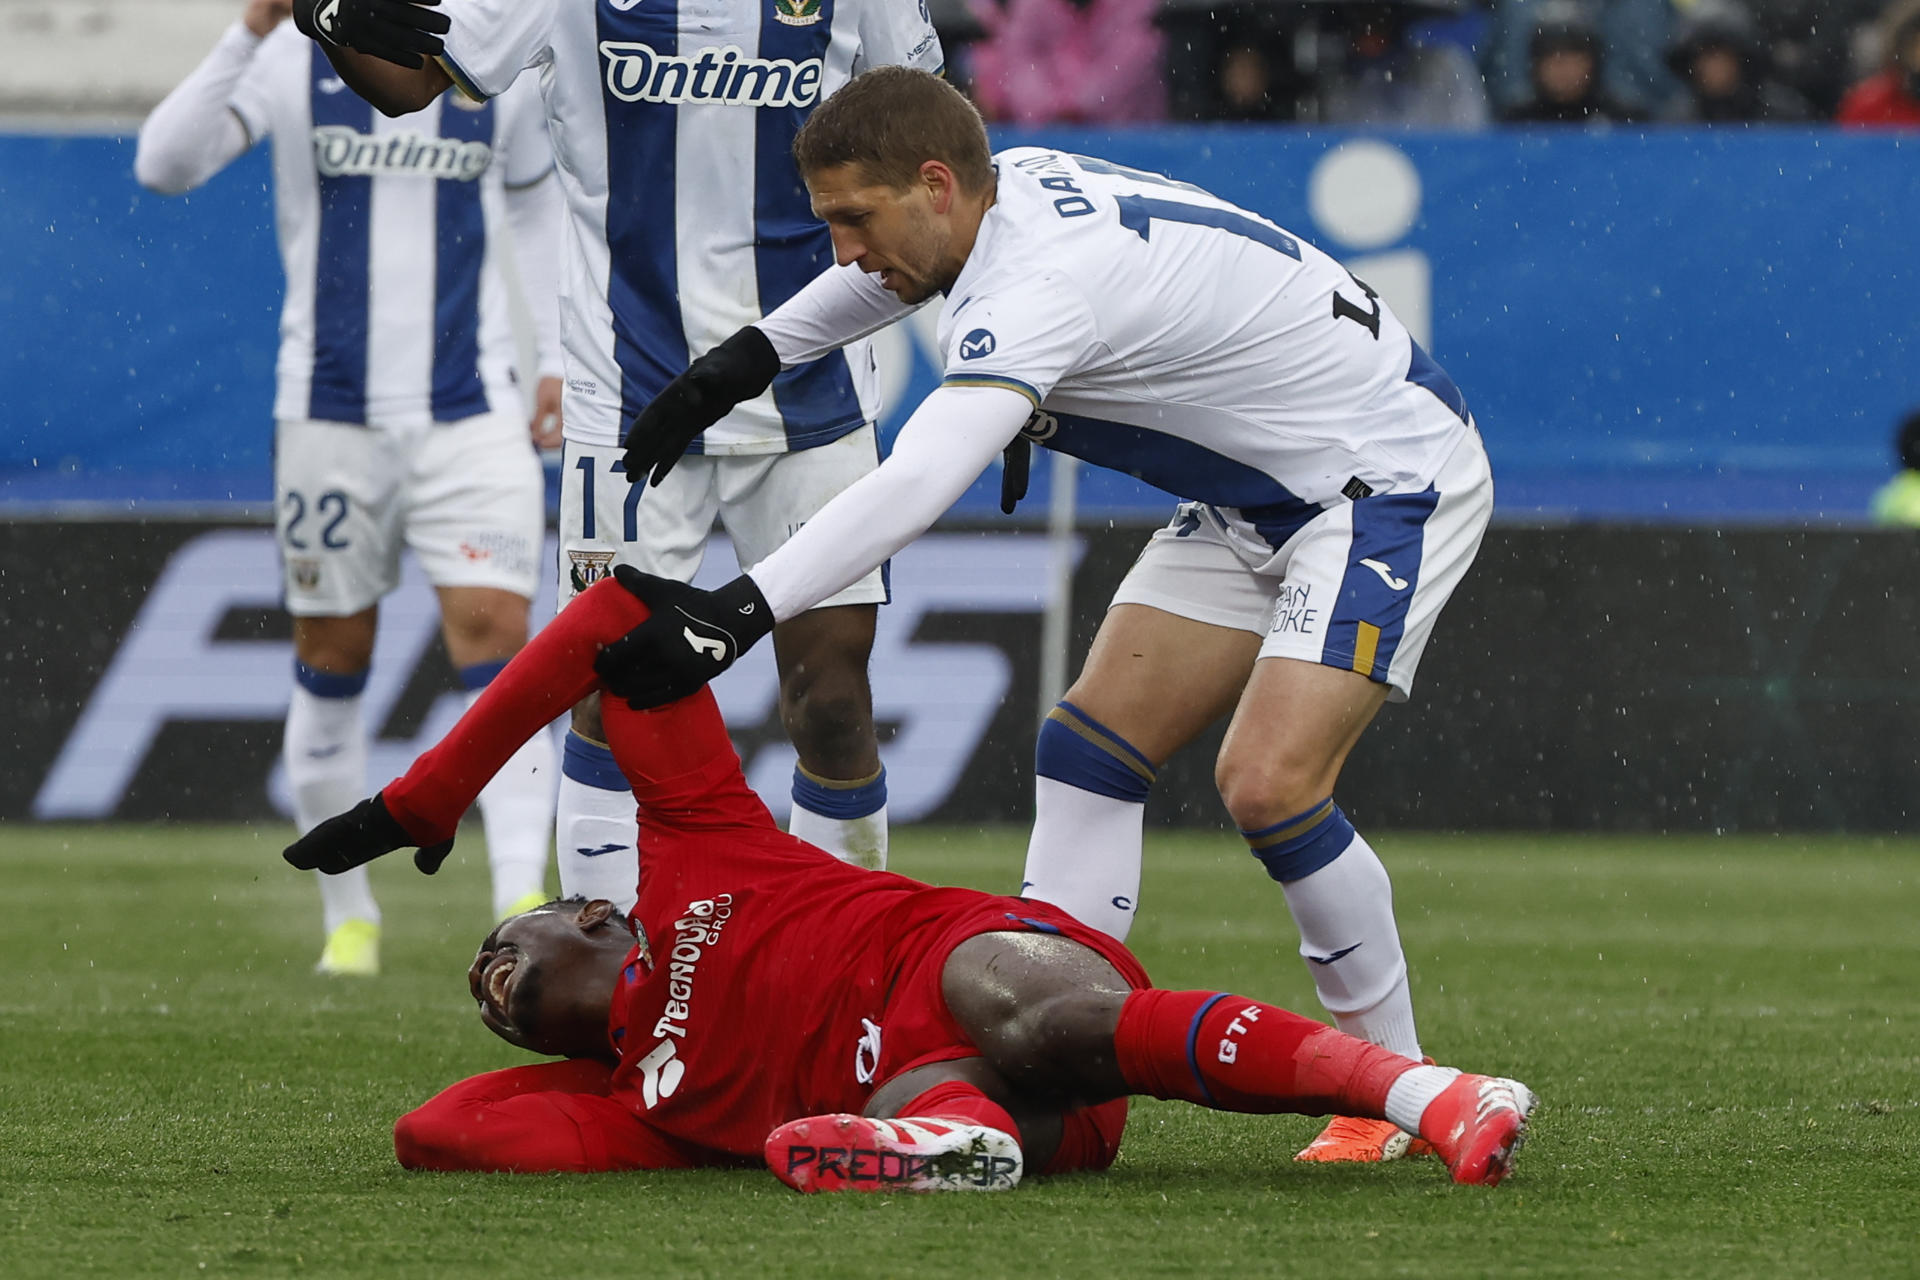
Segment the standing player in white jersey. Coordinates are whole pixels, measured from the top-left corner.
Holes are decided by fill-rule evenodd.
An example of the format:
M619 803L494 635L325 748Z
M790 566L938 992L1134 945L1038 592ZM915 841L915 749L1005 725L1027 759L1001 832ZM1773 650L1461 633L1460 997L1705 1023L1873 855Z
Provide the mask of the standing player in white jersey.
M285 20L292 0L251 0L205 61L156 108L141 129L135 174L151 190L176 194L200 185L262 138L272 137L277 223L286 280L274 415L276 528L294 628L295 675L283 750L298 825L303 832L366 790L367 745L360 705L374 647L378 601L397 585L402 546L411 547L438 591L446 649L471 700L525 643L543 533L543 478L516 383L506 284L487 252L510 238L538 334L540 373L533 429L560 412L556 285L560 199L538 99L532 84L481 108L446 95L401 120L379 120ZM554 790L552 744L537 735L481 797L497 916L543 899ZM320 878L326 941L319 969L363 976L378 973L380 914L363 869Z
M298 0L296 15L354 87L383 110L407 110L453 83L478 99L502 92L523 69L536 67L570 213L562 288L567 379L560 535L562 603L619 563L685 581L695 574L717 511L744 566L761 562L831 498L877 465L873 357L860 342L780 373L754 396L712 419L668 484L648 493L623 481L621 429L701 352L788 299L832 262L832 247L791 161L791 140L813 107L864 67L897 62L937 72L943 55L922 1L884 0ZM866 672L878 604L887 597L884 567L877 564L784 620L774 635L782 719L800 759L793 778L791 831L851 862L885 866L886 794ZM637 855L632 798L603 740L596 695L576 711L563 762L558 843L563 891L633 904Z
M1139 883L1143 806L1158 767L1213 720L1232 712L1216 775L1227 808L1268 874L1282 885L1318 995L1342 1029L1414 1058L1421 1057L1385 867L1331 799L1344 759L1385 700L1405 700L1436 617L1476 554L1493 502L1487 458L1459 391L1369 288L1312 245L1198 188L1084 157L1025 147L992 157L976 111L943 80L886 68L859 78L815 114L795 144L815 208L831 227L840 264L728 347L757 345L775 366L807 359L941 294L945 381L913 414L883 466L826 507L780 551L716 593L640 578L654 617L600 656L608 690L647 706L686 693L765 633L755 617L785 618L877 564L923 531L1002 450L1022 437L1137 476L1187 499L1147 546L1116 594L1079 678L1042 725L1037 746L1037 816L1022 888L1121 938L1131 925ZM710 407L753 392L765 369L705 356L629 432L628 475L661 474ZM1337 1118L1301 1158L1374 1161L1406 1153L1410 1137L1384 1122Z

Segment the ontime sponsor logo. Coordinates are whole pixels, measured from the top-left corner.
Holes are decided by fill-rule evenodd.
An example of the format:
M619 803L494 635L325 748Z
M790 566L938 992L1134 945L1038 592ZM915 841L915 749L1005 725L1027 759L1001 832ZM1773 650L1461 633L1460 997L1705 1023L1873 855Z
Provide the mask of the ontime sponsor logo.
M677 105L693 103L758 107L809 107L818 102L825 68L821 57L800 61L755 58L736 45L704 49L691 56L663 54L640 42L603 41L598 48L606 62L607 91L622 101Z

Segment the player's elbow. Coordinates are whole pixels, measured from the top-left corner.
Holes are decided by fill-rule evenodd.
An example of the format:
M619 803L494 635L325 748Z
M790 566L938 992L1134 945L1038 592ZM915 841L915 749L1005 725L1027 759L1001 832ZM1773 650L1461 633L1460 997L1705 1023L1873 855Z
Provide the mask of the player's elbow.
M143 137L135 155L134 174L136 181L144 188L159 195L178 195L190 190L195 184L193 175L182 166L156 148L150 147Z
M435 64L430 63L411 74L394 74L392 68L382 65L379 75L355 75L349 79L349 86L385 116L395 118L415 113L428 107L452 82Z
M473 1160L461 1125L431 1103L399 1117L394 1126L394 1144L397 1160L404 1168L412 1170L464 1171L480 1168Z
M424 94L415 92L397 93L389 92L367 100L387 118L397 118L418 112L430 105L436 95L429 93Z

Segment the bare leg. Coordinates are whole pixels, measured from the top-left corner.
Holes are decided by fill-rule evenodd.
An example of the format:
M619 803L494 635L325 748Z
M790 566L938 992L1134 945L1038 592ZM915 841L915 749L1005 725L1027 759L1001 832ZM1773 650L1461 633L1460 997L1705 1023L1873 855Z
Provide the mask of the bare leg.
M884 869L888 845L885 779L879 755L868 670L877 616L877 605L847 605L815 609L776 626L772 636L780 683L780 707L783 724L798 756L789 829L794 834L850 863Z

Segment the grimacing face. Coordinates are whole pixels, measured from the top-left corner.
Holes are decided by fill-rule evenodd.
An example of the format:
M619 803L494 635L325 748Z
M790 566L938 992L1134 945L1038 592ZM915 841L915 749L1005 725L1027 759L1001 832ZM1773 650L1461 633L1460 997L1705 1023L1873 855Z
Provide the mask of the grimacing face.
M478 1005L482 1022L509 1043L538 1052L558 1052L570 1028L558 1025L569 985L589 970L598 952L606 945L629 946L633 936L607 902L556 902L503 921L483 942L468 972L469 988Z
M925 301L953 284L961 264L946 261L952 235L944 220L940 185L919 181L901 191L869 180L861 166L850 163L806 174L814 212L829 228L838 262L878 276L880 284L910 305ZM931 164L927 167L946 175L945 167Z

